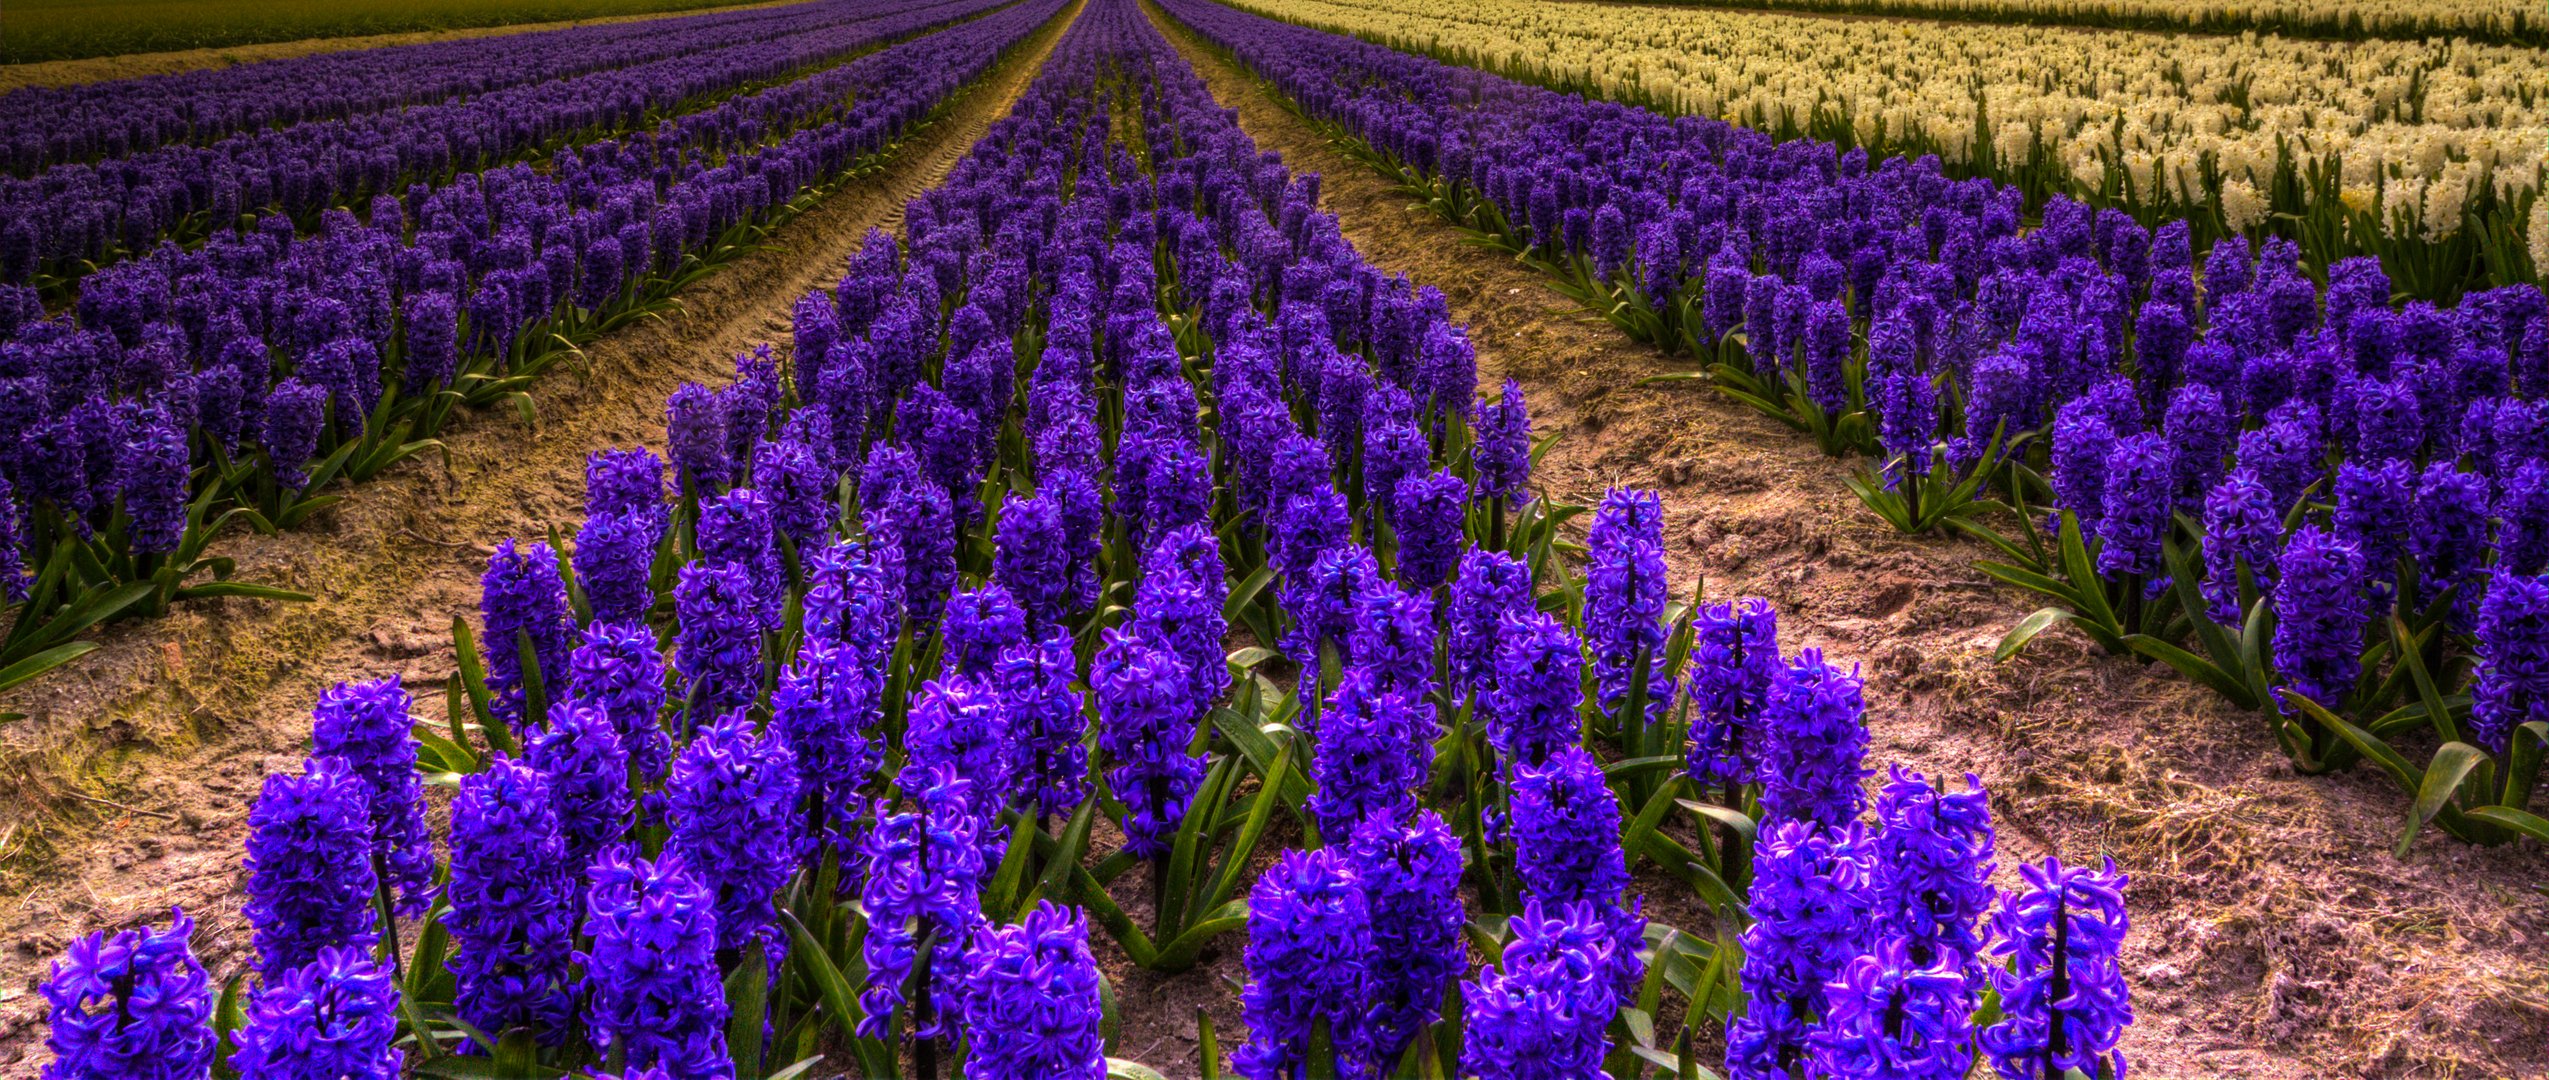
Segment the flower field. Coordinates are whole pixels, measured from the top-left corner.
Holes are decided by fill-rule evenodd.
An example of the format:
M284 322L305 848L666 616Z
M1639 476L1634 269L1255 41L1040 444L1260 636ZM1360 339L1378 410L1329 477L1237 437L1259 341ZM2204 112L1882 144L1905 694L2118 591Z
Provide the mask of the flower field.
M2381 44L2316 65L2280 39L2148 39L2181 88L2238 76L2240 125L2157 104L2152 170L2200 179L2137 202L2131 163L2069 164L2118 83L1987 85L1977 63L2080 71L1962 27L1801 20L1881 69L1949 71L1974 126L1883 137L1932 98L1794 112L1775 80L1720 108L1674 27L1750 17L1671 11L1643 31L1540 0L1440 11L1286 0L821 0L792 6L309 58L0 98L0 583L11 587L0 691L76 775L29 783L158 837L135 853L48 810L0 824L26 999L0 998L0 1063L55 1080L143 1077L1016 1078L2283 1078L2432 1053L2473 1074L2534 1068L2541 819L2532 798L2549 732L2549 311L2521 228L2543 178L2529 72L2473 45ZM1672 433L1615 403L1711 413L1718 442L1748 422L1794 488L1982 609L1890 600L1885 619L1835 619L1822 593L1868 567L1818 543L1778 577L1748 576L1708 528L1742 498L1636 449ZM2064 705L2110 726L2091 776L2041 758L2012 721L1906 727L1956 692L1922 651L1972 635L1984 670L2035 665L2202 710L2227 747L2171 746L2148 699ZM2233 819L2296 814L2337 888L2297 920L2393 979L2275 984L2276 1027L2227 1027L2231 971L2301 951L2213 949L2277 838ZM2369 1047L2366 1007L2447 954L2489 1007ZM2276 777L2215 818L2200 779L2245 745ZM2335 216L2363 162L2375 209L2429 211L2460 183L2453 228ZM2446 74L2520 102L2421 119ZM2235 150L2279 124L2321 136L2258 173ZM2450 946L2400 950L2429 905L2454 904ZM2432 166L2399 150L2402 123L2449 143ZM2363 91L2383 54L2419 91ZM138 722L160 746L101 754ZM1531 316L1525 287L1582 309Z
M1986 176L2024 191L2032 207L2057 194L2127 211L2148 227L2183 218L2200 245L2225 234L2280 235L2299 243L2314 275L2343 257L2377 255L2404 292L2440 302L2474 287L2537 281L2549 249L2549 207L2539 200L2549 146L2540 111L2549 70L2539 49L2438 42L2339 43L1915 22L1864 23L1653 7L1624 25L1600 7L1557 0L1343 3L1326 0L1249 0L1248 9L1566 90L1613 98L1659 111L1721 118L1784 138L1809 137L1888 156L1937 155L1951 176Z
M18 16L5 43L0 43L0 65L193 49L219 49L262 43L428 32L584 19L625 18L727 6L719 0L534 0L530 2L494 2L490 0L405 0L352 4L304 0L206 3L177 0L34 0L12 7Z
M2000 23L2229 34L2252 33L2333 40L2460 38L2494 44L2549 44L2549 22L2535 9L2501 0L2364 0L2360 2L2224 4L2211 0L1707 0L1696 7Z

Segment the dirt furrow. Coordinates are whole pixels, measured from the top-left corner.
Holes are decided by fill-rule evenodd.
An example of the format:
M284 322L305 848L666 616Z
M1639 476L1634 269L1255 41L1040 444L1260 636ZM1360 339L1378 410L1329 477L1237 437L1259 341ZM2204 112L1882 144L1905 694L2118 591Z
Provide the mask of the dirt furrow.
M474 618L478 578L493 541L580 521L583 459L605 445L663 445L663 400L682 381L726 378L732 356L766 340L785 348L792 305L805 291L834 281L868 229L895 225L907 200L934 186L1022 92L1078 9L1075 4L905 146L882 173L843 188L776 233L773 243L682 293L682 312L614 334L588 349L587 371L555 375L536 389L540 422L527 429L507 413L479 416L451 438L451 467L419 460L365 486L310 528L275 538L233 538L227 545L245 579L283 583L321 598L310 605L228 600L184 606L164 620L114 629L100 650L69 670L8 695L4 707L29 716L0 733L0 981L0 1076L33 1075L44 1003L32 989L69 939L99 928L164 917L170 904L183 904L200 921L196 944L217 977L238 969L246 944L237 870L246 809L264 775L296 767L308 744L307 709L321 689L338 680L398 674L438 712L440 686L451 670L447 631L455 614Z
M2031 605L1971 569L1978 545L1896 534L1859 506L1841 483L1843 468L1783 426L1693 385L1640 389L1638 379L1690 365L1635 344L1493 249L1473 245L1281 104L1256 79L1152 11L1259 146L1280 151L1294 170L1321 172L1325 205L1372 264L1442 289L1479 348L1482 387L1517 377L1530 394L1536 432L1565 432L1538 477L1553 497L1588 504L1614 484L1662 492L1674 593L1769 597L1782 611L1784 643L1864 666L1877 769L1896 760L1934 775L1976 772L1995 795L2003 887L2017 885L2016 867L2055 854L2072 863L2113 855L2130 874L2134 926L2125 958L2141 1020L2126 1042L2137 1075L2170 1079L2549 1074L2549 1051L2536 1036L2549 1013L2548 910L2537 890L2549 867L2539 850L2479 850L2429 835L2403 861L2391 855L2405 801L2379 774L2295 777L2259 716L2237 712L2167 671L2097 654L2076 639L2049 633L2020 660L1994 665L1992 645Z

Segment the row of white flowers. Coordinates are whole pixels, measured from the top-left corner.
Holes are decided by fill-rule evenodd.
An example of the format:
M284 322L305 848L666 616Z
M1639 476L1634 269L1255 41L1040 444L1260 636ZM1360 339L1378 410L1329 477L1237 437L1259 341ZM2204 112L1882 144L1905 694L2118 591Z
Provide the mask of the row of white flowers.
M2524 205L2549 177L2549 50L2443 41L2336 42L1901 20L1849 20L1675 7L1599 5L1551 0L1240 0L1261 13L1581 90L1793 134L1812 134L1896 152L1928 152L2046 190L2062 188L2213 215L2230 230L2250 231L2278 204L2273 186L2327 171L2319 186L2394 237L2444 241L2462 229L2471 196L2491 186L2538 266L2549 267L2549 212Z
M1702 0L1706 6L2140 29L2171 29L2233 33L2251 29L2300 36L2342 39L2448 37L2539 44L2549 41L2549 11L2533 0L2204 0Z

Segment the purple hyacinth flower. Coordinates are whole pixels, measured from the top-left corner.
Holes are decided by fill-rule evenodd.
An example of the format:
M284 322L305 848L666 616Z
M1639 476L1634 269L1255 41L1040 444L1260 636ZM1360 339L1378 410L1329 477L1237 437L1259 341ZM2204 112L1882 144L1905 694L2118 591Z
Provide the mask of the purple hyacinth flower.
M1289 851L1259 877L1250 894L1249 934L1244 960L1249 979L1242 996L1249 1040L1232 1058L1233 1069L1250 1080L1292 1080L1306 1063L1315 1027L1324 1022L1340 1077L1362 1077L1370 1074L1368 1026L1364 1012L1368 965L1374 947L1368 900L1345 850L1333 847L1310 852Z
M506 540L499 544L482 578L480 642L486 667L486 681L493 698L489 706L499 719L516 726L524 721L528 690L521 643L527 639L544 684L554 684L566 661L573 624L556 550L544 544Z
M1004 586L994 580L977 589L959 589L948 599L941 634L944 645L944 664L947 671L968 676L986 676L1000 653L1026 638L1028 626L1026 615ZM968 771L967 777L980 781L987 778Z
M1609 1049L1607 1028L1621 997L1612 979L1617 943L1598 905L1551 905L1527 898L1524 911L1508 921L1514 938L1504 947L1501 962L1482 965L1477 980L1462 983L1464 1014L1461 1070L1482 1080L1548 1080L1601 1075L1601 1063Z
M1669 595L1662 549L1662 506L1655 492L1613 488L1601 501L1588 539L1591 551L1584 587L1584 636L1593 656L1600 703L1605 712L1615 714L1624 704L1634 681L1642 679L1647 683L1644 724L1659 723L1672 698L1671 679L1663 670L1661 651L1666 637L1662 617Z
M1476 438L1471 452L1475 477L1474 495L1480 499L1501 498L1514 503L1526 497L1530 478L1532 441L1529 410L1519 383L1508 377L1496 401L1479 401L1472 424Z
M249 813L245 861L248 901L242 912L252 928L258 973L270 985L279 984L292 972L319 959L322 949L342 946L368 950L378 938L368 785L339 758L323 757L310 759L300 775L278 773L267 776Z
M1855 667L1845 671L1825 661L1818 649L1807 649L1775 674L1761 711L1764 741L1760 774L1764 811L1774 819L1815 821L1835 828L1857 818L1865 803L1861 782L1868 773L1863 763L1868 743L1862 681Z
M2509 750L2513 729L2541 716L2549 706L2549 578L2500 571L2494 576L2477 611L2475 668L2468 735L2470 743L2500 757Z
M2175 477L2171 445L2162 434L2147 432L2118 440L2105 466L2096 536L2100 545L2095 568L2101 576L2139 575L2146 591L2155 591L2164 576L2163 546L2173 522Z
M1365 896L1373 940L1366 971L1368 1042L1375 1063L1394 1063L1422 1031L1439 1018L1445 989L1466 964L1466 950L1460 934L1467 921L1459 891L1461 860L1458 840L1439 815L1426 809L1405 825L1377 816L1354 828L1347 852Z
M1557 748L1578 746L1583 646L1573 629L1550 614L1528 611L1502 622L1494 660L1494 678L1480 704L1490 744L1506 762L1539 766Z
M1910 963L1925 968L1946 961L1965 973L1967 994L1978 994L1983 976L1980 963L1985 936L1982 922L1997 894L1991 884L1995 840L1987 793L1976 776L1968 774L1963 792L1949 791L1896 763L1879 794L1875 811L1882 827L1876 839L1876 861L1871 882L1874 896L1873 929L1881 940L1904 943Z
M1337 687L1320 710L1311 775L1318 788L1309 801L1323 834L1342 838L1365 819L1377 816L1396 822L1415 809L1417 792L1426 782L1434 723L1432 709L1412 690L1392 686L1378 674L1359 665L1345 669ZM1422 740L1427 751L1421 758L1413 745Z
M1452 583L1446 621L1452 691L1461 698L1482 694L1494 684L1499 635L1506 618L1519 617L1534 611L1534 586L1527 566L1519 558L1475 547L1461 556L1458 575Z
M135 555L175 553L186 535L191 482L187 431L163 412L150 411L124 431L115 462L115 481L128 521L129 550Z
M551 708L549 728L531 739L526 760L547 778L551 806L558 819L569 868L577 870L590 866L602 849L623 841L632 823L634 806L630 780L630 760L609 708L601 702L567 698Z
M1109 1073L1100 1025L1103 1019L1102 977L1088 945L1087 917L1076 908L1061 908L1043 900L1019 923L1007 926L985 925L976 929L966 956L962 1010L968 1080L1102 1080Z
M1808 1057L1812 1035L1822 1024L1826 985L1839 977L1858 950L1866 932L1874 858L1865 829L1854 823L1835 829L1809 820L1771 821L1757 851L1746 908L1752 923L1741 933L1743 960L1737 978L1749 1001L1746 1011L1727 1025L1727 1071L1733 1080L1770 1080L1791 1075L1794 1066Z
M1996 918L1999 940L1993 952L2008 958L2006 970L1995 967L1993 981L2000 994L2002 1020L1980 1032L1979 1042L2003 1080L2032 1080L2076 1068L2093 1075L2126 1076L2127 1062L2117 1047L2132 1018L2129 990L2120 967L2120 947L2130 925L2122 894L2127 881L2110 858L2102 871L2066 866L2050 856L2041 864L2023 865L2024 888L2006 899Z
M278 485L298 491L308 485L307 463L316 455L327 398L327 390L291 378L275 385L265 403L261 437L269 463Z
M2271 600L2276 623L2271 642L2278 700L2288 693L2298 693L2334 713L2342 709L2358 678L2366 618L2364 560L2358 546L2316 525L2305 525L2290 536L2278 560L2276 581ZM2300 708L2285 702L2286 711L2297 714Z
M379 876L395 887L398 898L397 913L411 917L423 914L434 893L434 865L431 839L425 820L408 694L393 677L371 682L340 683L323 692L313 710L312 756L341 758L367 784L374 866Z
M898 1012L914 1035L925 1038L951 1033L950 1009L930 1009L926 1017L915 1015L905 991L915 966L927 960L929 973L921 988L952 1006L962 1002L962 950L974 931L983 925L978 893L985 870L981 847L970 839L980 815L973 807L976 787L942 766L911 792L915 811L882 815L866 839L862 901L871 925L862 951L870 973L860 1001L868 1016L859 1024L862 1037L879 1037ZM923 938L935 936L935 943L924 959L918 948Z
M443 919L455 946L450 966L457 979L457 1014L482 1030L496 1032L519 1026L530 1026L554 1045L572 1012L570 969L575 925L574 870L545 775L498 752L486 770L463 777L451 806L451 869L446 895L451 908Z
M2250 470L2233 470L2207 494L2203 512L2205 532L2203 552L2206 571L2202 589L2210 617L2217 622L2237 626L2244 618L2239 572L2245 568L2254 587L2261 592L2271 588L2283 541L2283 518L2271 491Z
M928 784L931 774L943 769L977 784L971 806L976 815L972 835L985 849L987 860L995 862L1005 841L994 818L1010 801L1012 786L1009 770L1017 752L998 693L986 676L954 674L925 683L911 703L905 738L906 758L896 782L908 793Z
M624 1059L631 1076L649 1068L677 1078L730 1076L732 1065L725 1037L729 1014L717 954L718 930L715 896L673 851L651 862L637 859L625 848L608 850L590 870L582 932L591 944L575 958L585 974L583 1022L603 1060Z
M1142 635L1111 628L1105 632L1089 678L1099 714L1099 747L1109 760L1108 784L1127 808L1125 849L1146 860L1164 855L1203 772L1204 761L1187 750L1204 706L1192 698L1190 679L1183 663L1174 653L1146 642Z
M1692 712L1686 770L1694 781L1711 789L1731 789L1754 780L1763 748L1763 713L1773 686L1784 666L1779 650L1776 611L1765 599L1749 598L1740 601L1702 606L1694 621L1689 663L1688 693Z
M744 710L737 709L702 727L674 763L666 787L670 831L664 850L681 858L715 896L718 949L730 953L758 940L774 973L786 953L786 935L777 928L772 898L796 867L802 844L803 817L797 812L800 783L795 756L776 732L757 732Z
M662 516L667 510L663 460L646 448L597 450L587 458L585 509L588 517L606 514Z
M1398 541L1396 573L1401 584L1418 593L1428 593L1447 581L1465 543L1463 529L1469 485L1445 469L1429 473L1413 473L1399 480L1393 495L1391 519Z
M794 754L804 791L818 809L813 819L836 854L850 851L855 841L853 830L868 802L862 793L879 769L883 755L877 728L882 719L884 682L881 672L867 665L852 646L809 636L790 665L780 675L772 696L770 726Z
M1972 1021L1974 982L1952 954L1925 962L1914 959L1902 940L1881 940L1875 951L1853 957L1824 987L1820 1025L1808 1035L1813 1074L1839 1080L1962 1080L1969 1075L1975 1057Z
M2428 466L2419 479L2409 524L2408 550L2419 573L2419 588L2428 601L2449 589L2456 589L2453 614L2463 626L2477 609L2478 577L2488 550L2489 483L2483 475L2458 471L2450 461L2438 461Z
M643 619L656 602L652 581L655 557L669 526L668 517L659 512L652 514L599 514L588 517L577 533L573 564L577 584L583 590L593 621L622 622Z
M727 450L726 411L716 392L695 383L684 383L667 400L666 432L670 458L685 489L702 496L723 490L733 474L733 463Z
M993 680L1013 743L1013 757L1008 774L1039 816L1069 813L1087 794L1088 752L1084 740L1088 725L1081 692L1073 685L1078 672L1071 637L1065 628L1055 626L1038 639L1020 642L1003 653L993 666Z
M1629 988L1644 972L1636 953L1643 934L1642 898L1633 903L1623 902L1630 876L1621 850L1619 800L1607 784L1596 760L1580 747L1566 746L1553 751L1541 767L1516 764L1510 769L1511 829L1516 847L1516 869L1526 897L1550 904L1586 903L1600 905L1618 943L1613 958L1620 987Z
M43 1070L43 1080L196 1080L209 1074L219 1044L210 1025L213 1003L208 977L189 947L194 922L175 909L165 932L145 927L95 933L73 942L37 989L48 1005L46 1043L55 1060Z
M762 666L761 610L751 576L744 567L730 563L704 561L683 565L675 591L675 607L679 626L675 662L682 681L686 711L693 717L710 716L751 703L758 695Z
M309 964L266 982L247 1005L246 1021L235 1036L237 1048L228 1060L242 1080L299 1080L321 1076L335 1080L397 1080L406 1055L392 1045L398 1033L400 992L391 971L372 960L363 947L328 948Z
M575 699L605 710L634 769L649 780L661 780L669 763L670 739L660 720L667 693L665 663L653 631L642 622L611 623L598 620L585 629L584 641L569 657L569 693Z

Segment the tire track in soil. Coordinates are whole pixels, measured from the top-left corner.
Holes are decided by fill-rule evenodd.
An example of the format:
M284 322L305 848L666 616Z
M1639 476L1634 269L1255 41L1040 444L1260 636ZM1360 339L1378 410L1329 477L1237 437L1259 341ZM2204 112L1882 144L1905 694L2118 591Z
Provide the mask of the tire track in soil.
M2021 598L1972 570L1977 544L1899 535L1866 512L1840 483L1842 467L1785 427L1707 390L1638 388L1639 378L1692 365L1630 341L1494 249L1475 246L1280 102L1253 76L1152 8L1150 12L1260 148L1279 150L1292 169L1322 173L1324 206L1372 264L1442 290L1478 348L1482 390L1517 377L1530 395L1536 432L1565 431L1537 478L1555 498L1591 504L1610 485L1654 487L1665 497L1667 554L1675 595L1686 599L1705 577L1710 596L1764 595L1780 607L1786 648L1813 647L1866 670L1874 766L1897 760L1935 776L1977 772L1995 796L2003 889L2018 885L2017 866L2056 853L2072 864L2112 853L2130 874L2134 925L2123 962L2141 1019L2124 1044L2137 1074L2161 1078L2380 1076L2549 1074L2549 1051L2536 1036L2549 1019L2549 965L2539 958L2549 914L2535 888L2549 873L2539 850L2475 849L2430 835L2404 861L2391 857L2405 797L2368 767L2335 777L2295 777L2259 716L2239 713L2169 671L2096 655L2074 635L2049 634L2005 666L1989 658L1999 636L2028 610ZM1656 918L1704 934L1710 918L1651 872L1639 875Z
M622 330L587 348L589 372L560 371L538 387L539 424L527 429L508 413L483 413L449 436L452 465L421 458L373 481L308 527L278 537L232 536L225 545L245 580L280 583L321 598L310 605L231 600L185 605L159 621L116 627L84 661L0 699L26 717L0 734L0 1002L0 1076L33 1076L45 1004L33 989L69 940L101 928L164 920L172 903L197 917L196 949L217 980L246 967L247 941L238 868L246 810L265 774L296 769L307 748L309 707L323 687L340 680L399 674L418 697L418 714L440 718L441 685L452 671L447 630L455 614L476 619L477 582L494 540L580 523L584 455L610 445L663 447L663 400L681 381L730 378L732 356L766 340L785 350L794 300L835 280L870 227L895 228L909 199L937 185L1028 84L1081 8L1074 3L967 91L930 127L909 137L884 172L847 185L778 231L771 246L724 268L681 293L684 312Z

